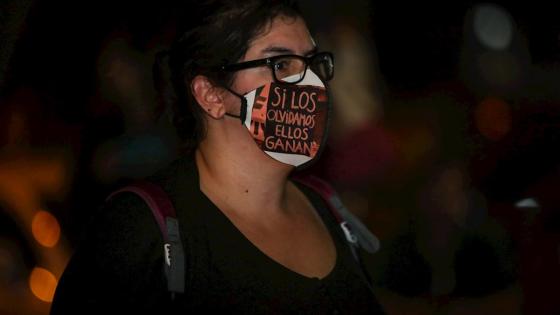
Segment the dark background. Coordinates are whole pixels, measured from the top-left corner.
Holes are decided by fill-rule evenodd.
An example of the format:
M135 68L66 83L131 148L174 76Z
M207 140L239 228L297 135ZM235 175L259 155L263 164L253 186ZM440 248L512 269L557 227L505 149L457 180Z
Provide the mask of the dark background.
M431 3L379 2L353 1L346 3L311 1L304 5L310 16L309 23L312 30L325 33L332 29L332 19L345 20L358 27L371 44L371 55L378 67L370 72L377 75L383 110L379 123L404 143L416 131L406 123L424 119L437 133L438 152L427 162L419 162L406 169L396 162L371 178L354 185L338 182L338 186L348 194L359 193L366 199L384 195L382 205L413 209L420 206L390 201L419 193L430 184L430 172L458 160L462 161L472 188L485 197L487 215L505 229L515 248L510 257L513 271L479 294L465 294L471 296L489 295L506 287L523 287L526 299L531 300L532 283L523 280L534 266L524 268L523 262L531 257L542 257L542 275L558 264L558 258L544 253L559 248L555 242L527 254L523 245L527 241L526 230L531 230L535 241L556 239L559 229L557 209L560 110L559 103L560 20L554 4L496 2L509 11L515 23L516 39L525 45L521 54L523 79L515 87L501 88L486 87L464 70L475 66L474 55L470 55L466 15L477 2ZM169 127L129 120L122 96L103 81L104 58L115 51L134 64L141 82L128 83L144 87L141 96L150 104L155 103L155 94L150 90L149 65L155 52L169 44L174 36L174 28L189 18L189 3L166 3L151 1L12 1L0 3L2 33L0 95L1 161L6 168L13 162L60 157L66 168L61 191L53 195L41 194L42 205L59 219L70 253L87 221L106 195L124 179L144 176L176 157L172 135L169 142L152 142L150 135L169 135ZM487 96L504 100L510 108L511 128L499 139L487 139L477 127L475 108ZM0 218L0 227L6 238L18 240L26 266L20 272L21 278L38 260L20 227L11 216L8 203L2 203L5 213ZM426 296L430 285L421 273L406 281L396 276L381 277L382 286L406 296ZM531 221L524 215L512 214L515 202L528 197L537 199L541 208L537 213L539 220ZM395 247L412 258L394 264L417 269L426 262L415 263L416 252L397 242L398 238L387 237L388 248ZM23 117L23 127L12 129L14 117ZM111 149L120 145L130 149L119 156ZM474 242L461 247L477 252L482 249ZM13 305L5 308L16 314L25 313ZM375 213L377 203L369 200L369 211ZM104 157L112 155L117 162L110 164ZM44 313L45 307L38 306L33 312ZM508 269L499 264L495 270ZM414 234L401 234L414 239Z

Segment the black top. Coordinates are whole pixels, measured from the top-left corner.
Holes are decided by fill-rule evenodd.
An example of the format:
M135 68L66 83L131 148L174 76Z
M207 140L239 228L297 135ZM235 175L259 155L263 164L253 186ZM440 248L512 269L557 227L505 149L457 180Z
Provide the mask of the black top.
M377 314L381 312L374 296L368 288L339 227L319 195L305 187L299 186L318 212L331 235L337 250L336 264L331 273L322 279L306 277L283 266L262 252L247 239L217 207L200 191L197 168L193 160L185 158L176 162L151 180L163 186L175 206L186 256L186 269L185 294L180 294L172 301L167 290L163 266L163 240L157 224L150 210L139 197L131 193L121 193L115 197L95 215L88 227L81 245L77 249L59 282L50 314L100 314L110 312L172 314L184 314L216 311L220 313L238 314Z

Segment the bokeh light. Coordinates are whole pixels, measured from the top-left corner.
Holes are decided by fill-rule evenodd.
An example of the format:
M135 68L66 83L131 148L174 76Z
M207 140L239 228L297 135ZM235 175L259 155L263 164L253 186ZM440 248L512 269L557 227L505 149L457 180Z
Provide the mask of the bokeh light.
M523 208L538 208L540 207L538 203L535 199L531 198L527 198L520 200L515 203L515 207L518 208L522 209Z
M54 247L58 242L60 238L60 227L57 219L53 215L46 211L40 209L34 216L32 220L32 233L37 242L43 246L48 247Z
M29 286L33 294L39 299L45 302L52 302L55 291L57 284L57 280L55 276L49 271L43 268L35 267L32 271L29 278Z
M512 19L506 10L494 4L483 4L476 7L474 11L473 26L475 34L480 43L491 49L500 50L507 48L511 43L513 35L513 30Z

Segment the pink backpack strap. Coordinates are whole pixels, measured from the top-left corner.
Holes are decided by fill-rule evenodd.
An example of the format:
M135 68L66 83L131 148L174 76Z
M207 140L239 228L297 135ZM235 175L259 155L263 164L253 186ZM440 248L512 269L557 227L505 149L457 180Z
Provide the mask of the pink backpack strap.
M107 200L120 193L125 192L131 192L141 197L151 210L164 237L165 241L168 241L166 221L166 217L176 218L175 210L167 195L162 188L148 181L137 181L133 183L121 188L108 196Z
M367 227L354 215L346 208L335 191L330 184L318 177L313 175L306 175L304 176L294 176L293 179L298 182L310 188L320 195L325 201L330 211L337 221L343 231L347 241L348 241L355 252L354 247L360 247L369 252L373 253L380 249L380 243L377 237L371 233Z
M158 225L164 241L164 264L167 280L168 288L173 298L176 293L184 293L185 281L185 257L179 231L179 226L174 206L165 191L159 186L153 183L146 181L137 181L116 191L109 195L108 200L120 193L127 192L133 193L143 199L150 209Z
M325 201L330 211L337 221L344 234L355 261L361 271L362 276L371 292L375 294L373 289L372 280L362 260L358 249L361 248L371 253L376 252L380 247L378 239L362 224L360 220L351 213L343 204L333 188L325 181L313 175L307 175L305 176L297 176L293 177L294 180L310 188L320 195Z

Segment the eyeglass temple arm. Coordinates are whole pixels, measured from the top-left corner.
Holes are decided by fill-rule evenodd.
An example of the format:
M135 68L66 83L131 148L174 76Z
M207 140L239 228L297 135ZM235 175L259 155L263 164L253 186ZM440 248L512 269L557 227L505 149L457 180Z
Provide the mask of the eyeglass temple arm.
M258 66L271 64L271 62L270 58L266 58L264 59L254 60L250 61L233 64L225 65L222 66L218 69L225 71L236 71Z

